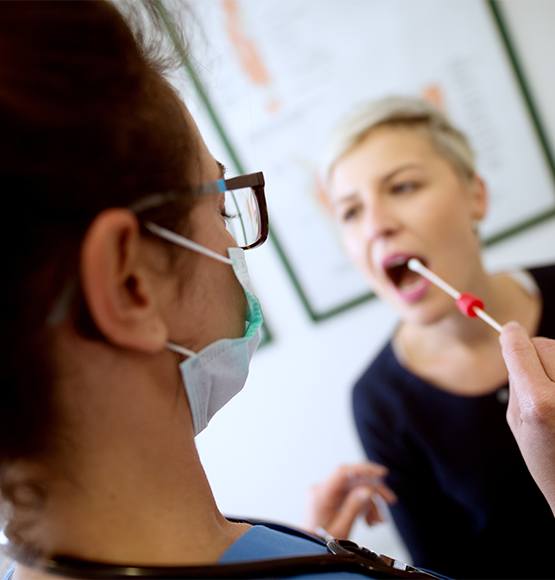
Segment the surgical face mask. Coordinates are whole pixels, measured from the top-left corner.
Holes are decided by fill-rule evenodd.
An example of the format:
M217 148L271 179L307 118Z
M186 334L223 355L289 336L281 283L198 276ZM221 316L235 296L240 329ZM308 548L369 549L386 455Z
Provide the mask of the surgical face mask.
M146 223L147 229L156 235L179 246L189 249L230 265L245 293L247 301L247 311L244 336L237 338L226 338L215 341L197 353L172 342L167 343L167 348L188 358L179 364L191 411L195 436L204 429L214 414L219 410L242 389L247 379L250 361L260 342L263 319L260 305L252 290L243 249L236 247L228 248L228 258L171 231L151 223Z

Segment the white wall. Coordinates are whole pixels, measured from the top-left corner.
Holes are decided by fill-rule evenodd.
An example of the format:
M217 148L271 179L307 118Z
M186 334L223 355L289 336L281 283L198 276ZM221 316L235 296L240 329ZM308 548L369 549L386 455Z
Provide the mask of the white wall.
M198 446L221 508L228 513L257 516L299 524L303 521L306 492L311 484L323 478L339 464L364 459L353 426L350 408L350 388L353 381L385 341L395 323L393 315L385 306L373 301L315 326L308 319L271 245L263 248L249 253L249 265L255 278L269 324L274 334L274 342L257 353L247 386L241 394L216 416L207 431L198 437ZM504 0L503 5L550 138L555 142L555 85L551 63L555 48L555 3L551 0ZM492 267L539 263L555 260L555 222L548 222L487 251L487 263ZM361 524L356 527L354 538L380 551L406 559L406 553L389 523L370 529Z

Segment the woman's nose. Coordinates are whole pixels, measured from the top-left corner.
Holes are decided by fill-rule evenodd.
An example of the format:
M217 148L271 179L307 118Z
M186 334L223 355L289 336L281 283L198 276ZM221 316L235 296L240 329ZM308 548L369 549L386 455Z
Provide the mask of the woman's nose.
M368 241L374 241L382 238L386 238L390 237L396 233L399 227L398 223L390 209L383 203L372 203L367 206L363 227L364 229L364 234Z

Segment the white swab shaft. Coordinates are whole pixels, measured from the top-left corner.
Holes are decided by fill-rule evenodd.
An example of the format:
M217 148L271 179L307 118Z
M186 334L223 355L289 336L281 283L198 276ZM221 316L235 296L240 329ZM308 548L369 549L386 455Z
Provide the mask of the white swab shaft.
M413 258L408 263L408 268L424 277L450 295L454 300L458 300L462 294L459 292L434 273L428 269L418 260Z
M474 311L479 318L489 325L495 330L499 333L501 333L502 328L499 323L480 308L474 306Z
M462 294L455 289L434 273L425 267L419 260L412 258L407 265L409 269L419 274L440 288L454 299L458 301ZM483 310L478 307L474 307L473 310L477 317L478 317L495 330L500 333L502 328L500 324Z

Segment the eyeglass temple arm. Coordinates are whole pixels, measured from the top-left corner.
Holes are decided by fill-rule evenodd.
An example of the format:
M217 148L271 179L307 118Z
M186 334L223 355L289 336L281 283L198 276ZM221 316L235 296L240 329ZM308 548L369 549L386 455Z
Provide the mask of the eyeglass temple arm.
M233 189L237 189L247 187L261 187L265 185L264 177L262 172L257 172L255 173L247 174L222 180L224 183L227 190Z

